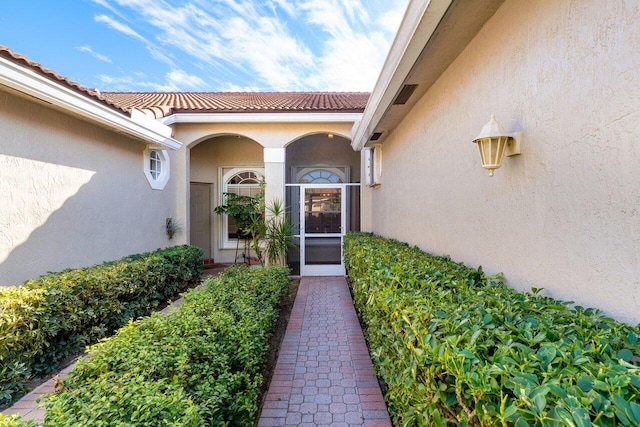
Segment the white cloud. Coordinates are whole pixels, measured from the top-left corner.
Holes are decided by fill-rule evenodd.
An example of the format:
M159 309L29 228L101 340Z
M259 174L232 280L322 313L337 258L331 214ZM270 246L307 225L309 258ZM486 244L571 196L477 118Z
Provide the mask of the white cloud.
M119 12L114 7L109 4L108 0L91 0L98 5L103 7L107 9L113 13L119 16L121 16Z
M167 82L177 88L176 90L195 89L203 89L206 85L204 81L199 77L194 75L190 75L184 71L175 69L166 74Z
M135 79L131 76L123 76L117 77L106 75L98 75L97 78L100 83L104 85L101 90L106 92L107 91L172 91L176 89L172 86L155 82Z
M287 0L273 0L270 2L273 8L278 7L284 11L290 16L292 17L296 17L297 15L296 8L294 3Z
M151 81L146 73L142 72L133 72L129 75L116 77L103 74L97 76L98 81L103 85L103 91L160 91L165 92L188 91L201 91L207 89L207 85L204 80L198 76L189 74L183 70L177 69L173 69L164 75L164 81Z
M207 88L203 80L214 82L213 90L224 88L258 88L262 90L335 90L368 91L372 89L408 0L186 0L178 4L164 0L92 0L96 3L118 11L118 16L128 16L127 24L104 15L97 15L96 20L145 44L152 57L169 65L171 71L164 76L163 87ZM140 34L155 34L155 40L148 40Z
M80 46L76 48L78 50L89 54L95 58L101 61L109 63L112 63L112 60L107 56L96 52L89 46L83 45L85 46Z
M377 20L378 24L386 31L394 36L398 30L400 24L404 16L406 9L406 3L400 1L395 8L391 9L379 16Z
M329 35L323 44L322 54L317 58L320 65L316 74L309 76L315 86L330 90L341 91L372 91L387 54L387 50L396 31L387 32L385 26L382 31L371 26L369 14L358 0L352 0L341 2L334 0L308 0L300 6L307 14L307 19L309 23L319 27ZM393 11L400 9L402 14L406 6L405 2L400 1L395 3ZM385 19L391 20L393 16Z
M93 18L97 22L106 24L110 28L133 38L143 43L151 56L152 57L157 60L172 66L174 65L174 61L157 46L152 43L128 25L120 22L106 15L98 15Z
M145 43L149 43L146 39L126 24L121 23L110 17L106 15L98 15L93 18L97 22L106 24L109 27L117 31L134 38Z

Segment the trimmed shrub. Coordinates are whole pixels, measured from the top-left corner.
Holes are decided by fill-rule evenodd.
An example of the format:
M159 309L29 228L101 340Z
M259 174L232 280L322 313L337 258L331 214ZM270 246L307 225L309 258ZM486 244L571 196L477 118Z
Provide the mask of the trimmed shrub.
M635 426L640 425L640 328L614 321L595 309L587 309L540 295L541 289L535 289L529 294L510 289L497 277L486 277L480 269L469 268L446 257L433 256L399 242L363 233L351 233L345 239L345 260L356 305L364 323L371 352L377 372L388 386L385 396L395 425L478 426Z
M218 279L208 279L204 286L188 292L179 308L165 315L157 313L136 322L131 322L115 334L90 348L91 360L80 360L61 386L61 391L47 399L45 426L95 426L118 425L155 426L254 425L258 408L263 369L269 345L269 340L278 318L278 304L287 289L289 270L281 267L254 269L240 267L227 269Z
M25 391L25 384L32 378L43 375L56 368L65 357L83 350L85 346L108 335L131 319L147 315L160 304L177 295L180 291L199 283L202 270L202 249L190 246L178 246L144 254L130 256L117 261L82 269L70 269L57 273L50 273L26 282L22 287L0 288L0 405L8 404Z
M0 426L5 427L37 427L37 423L33 421L29 420L29 421L24 420L18 415L7 416L0 413Z

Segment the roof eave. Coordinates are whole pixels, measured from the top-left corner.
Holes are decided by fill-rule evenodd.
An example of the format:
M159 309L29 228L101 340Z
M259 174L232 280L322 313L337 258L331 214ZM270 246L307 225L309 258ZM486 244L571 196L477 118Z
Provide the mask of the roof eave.
M164 118L162 123L166 125L189 123L346 123L354 123L362 118L362 112L318 112L300 111L298 112L264 112L240 113L236 112L218 113L175 113Z
M423 49L425 43L431 36L453 0L421 0L417 1L410 1L400 26L363 114L362 120L354 125L352 132L352 147L359 152L365 145L374 132L375 128L386 112Z
M495 12L504 0L413 0L409 4L397 35L391 47L381 73L372 93L360 123L356 123L352 129L352 145L355 150L362 150L375 133L381 133L375 143L381 143L396 127L420 98L439 77L477 33L484 24ZM396 98L406 84L415 84L417 88L406 102L401 105L393 105Z
M147 144L173 150L178 149L183 145L170 137L170 128L167 132L159 132L159 128L154 128L133 119L125 114L107 106L99 102L57 83L7 59L0 57L0 85L5 86L17 92L34 98L40 101L51 105L55 108L89 121L141 140Z

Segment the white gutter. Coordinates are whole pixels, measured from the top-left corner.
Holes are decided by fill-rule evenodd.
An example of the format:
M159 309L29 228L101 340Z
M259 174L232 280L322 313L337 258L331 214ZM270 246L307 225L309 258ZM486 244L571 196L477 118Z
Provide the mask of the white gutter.
M354 125L351 132L353 149L358 151L362 150L391 105L415 63L451 4L454 0L412 0L409 4L370 98L363 114L362 120Z
M352 123L358 121L362 117L362 113L342 113L336 112L326 113L302 112L293 112L281 113L277 112L261 113L237 113L233 112L227 113L179 113L171 115L163 119L162 124L169 125L179 123L346 123Z
M134 112L131 118L92 99L68 88L4 58L0 58L0 84L35 98L90 121L97 123L143 141L150 145L175 150L179 149L183 145L171 137L171 129L158 123L153 125L148 122L149 119Z

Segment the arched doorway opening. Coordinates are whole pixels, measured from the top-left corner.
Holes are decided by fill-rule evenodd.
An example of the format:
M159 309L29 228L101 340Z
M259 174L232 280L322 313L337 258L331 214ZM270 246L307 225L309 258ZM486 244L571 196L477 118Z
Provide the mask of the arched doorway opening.
M293 142L286 148L287 202L291 212L291 220L294 224L296 237L295 246L289 253L288 262L295 274L308 275L344 275L344 266L342 255L342 242L345 232L360 230L360 154L352 150L349 139L336 135L323 133L305 136Z
M264 176L263 146L251 139L235 133L208 137L190 148L189 156L190 188L190 228L190 243L205 249L205 257L215 259L216 262L234 262L238 245L237 228L231 219L225 215L218 215L212 212L217 206L223 203L223 193L230 192L246 195L253 195L261 190L259 185Z

